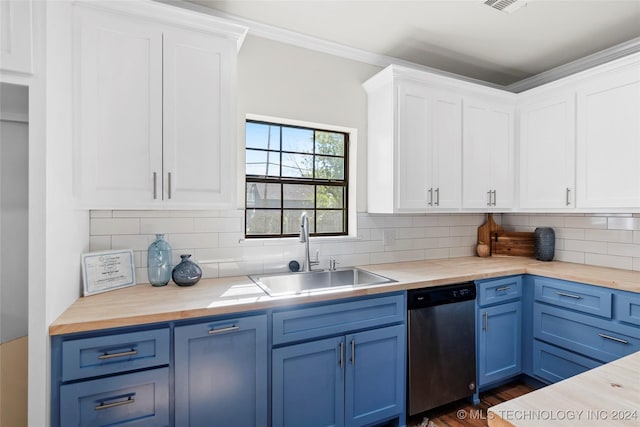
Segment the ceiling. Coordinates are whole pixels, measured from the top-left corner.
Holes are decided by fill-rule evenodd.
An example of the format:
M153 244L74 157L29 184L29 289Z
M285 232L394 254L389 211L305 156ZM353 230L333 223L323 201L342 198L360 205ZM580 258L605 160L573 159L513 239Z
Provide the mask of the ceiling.
M484 4L484 0L394 0L380 1L358 0L303 0L287 1L265 0L191 0L226 14L316 37L351 47L503 86L508 85L640 36L640 0L533 0L512 13L502 12Z

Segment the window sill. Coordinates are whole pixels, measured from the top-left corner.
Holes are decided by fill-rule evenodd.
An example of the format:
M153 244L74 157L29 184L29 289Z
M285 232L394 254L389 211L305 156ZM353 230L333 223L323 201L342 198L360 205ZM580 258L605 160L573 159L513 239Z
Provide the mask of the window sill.
M259 243L279 245L280 244L284 244L299 243L299 237L288 237L286 238L243 238L239 240L239 245L246 244ZM345 236L311 236L310 238L311 242L322 243L332 243L355 242L364 240L360 237L356 236L347 235Z

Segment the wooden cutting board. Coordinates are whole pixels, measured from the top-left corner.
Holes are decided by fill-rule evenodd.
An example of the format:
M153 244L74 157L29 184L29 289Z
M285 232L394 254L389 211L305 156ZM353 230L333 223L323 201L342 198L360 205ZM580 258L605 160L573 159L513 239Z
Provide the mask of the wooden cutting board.
M486 222L478 228L478 241L477 252L478 256L505 255L530 257L534 256L535 241L533 232L518 232L506 231L500 226L496 224L493 218L493 213L488 213Z

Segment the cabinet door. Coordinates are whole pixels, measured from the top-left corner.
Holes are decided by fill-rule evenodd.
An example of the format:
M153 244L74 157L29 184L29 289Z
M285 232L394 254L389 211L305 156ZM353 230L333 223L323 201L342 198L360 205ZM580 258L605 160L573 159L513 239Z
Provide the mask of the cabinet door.
M234 126L234 104L231 97L234 87L234 76L231 70L235 69L235 44L226 38L182 30L164 29L163 34L164 71L163 78L163 104L164 108L163 127L164 144L163 175L163 199L170 204L230 205L235 195L236 153Z
M433 190L431 182L431 174L430 159L432 132L432 106L427 89L420 85L402 82L398 87L397 148L396 180L395 187L397 200L396 205L399 211L415 211L422 212L426 211L428 204L433 201Z
M480 387L490 383L505 379L520 373L521 369L521 301L517 302L479 309L477 322L478 334L478 359L479 363L478 380Z
M461 205L462 175L462 105L461 98L451 95L435 93L433 98L432 135L432 148L431 157L433 197L430 207L446 209L459 209Z
M31 0L4 0L0 2L0 69L7 71L11 71L23 73L32 73L32 58L33 54L32 43L32 33L33 19L32 10L33 6Z
M79 124L74 139L74 192L86 206L108 208L146 206L161 200L162 154L162 34L157 27L119 15L87 10L77 6L76 54L78 106L75 110L75 118Z
M371 425L377 421L386 419L399 415L404 411L405 379L405 325L399 325L346 336L347 355L346 359L345 426L356 426Z
M250 317L175 327L175 426L267 426L267 349L266 314Z
M494 192L492 203L493 208L506 209L513 207L513 200L514 178L513 167L515 159L513 153L513 108L505 106L496 105L491 108L488 114L489 132L489 139L491 142L491 161L489 171L491 178L491 185Z
M344 383L345 345L343 336L275 349L272 352L272 426L277 427L307 427L344 426Z
M634 63L609 72L578 89L577 108L577 174L578 186L577 203L579 208L640 208L640 143L640 67L640 63Z
M575 94L569 94L559 97L548 97L520 107L520 208L550 208L559 209L574 208L575 154Z

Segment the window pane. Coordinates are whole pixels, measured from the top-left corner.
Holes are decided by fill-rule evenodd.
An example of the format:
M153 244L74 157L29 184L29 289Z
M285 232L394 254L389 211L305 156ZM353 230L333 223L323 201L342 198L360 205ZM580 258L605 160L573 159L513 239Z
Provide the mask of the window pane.
M313 174L313 156L311 155L284 153L282 155L282 176L285 177L308 178L312 178Z
M307 129L292 128L288 127L282 127L282 151L291 151L305 153L313 153L314 134L313 130Z
M283 210L283 234L299 234L301 225L301 215L305 210ZM310 233L315 233L314 220L314 211L310 210L307 210L309 221L309 225Z
M248 209L246 212L246 235L281 234L280 221L280 210L262 210Z
M280 184L273 184L249 182L246 185L246 208L281 208L281 197Z
M247 122L245 130L246 134L245 138L246 140L246 148L255 148L275 150L280 150L280 126L260 123Z
M284 207L287 208L314 209L314 202L315 198L313 185L289 185L285 184L283 187L284 203Z
M341 209L346 207L344 204L344 194L345 188L340 186L322 186L318 185L317 188L317 208L337 208Z
M344 134L339 133L329 132L316 131L316 154L321 154L337 156L344 156L344 151L345 141Z
M259 151L248 149L246 151L246 175L267 176L280 176L280 153L271 151Z
M317 221L318 233L340 233L347 230L344 230L343 211L339 210L333 210L329 211L317 211L318 219Z
M331 157L317 156L315 159L315 178L325 179L340 180L344 180L344 158L337 158Z

